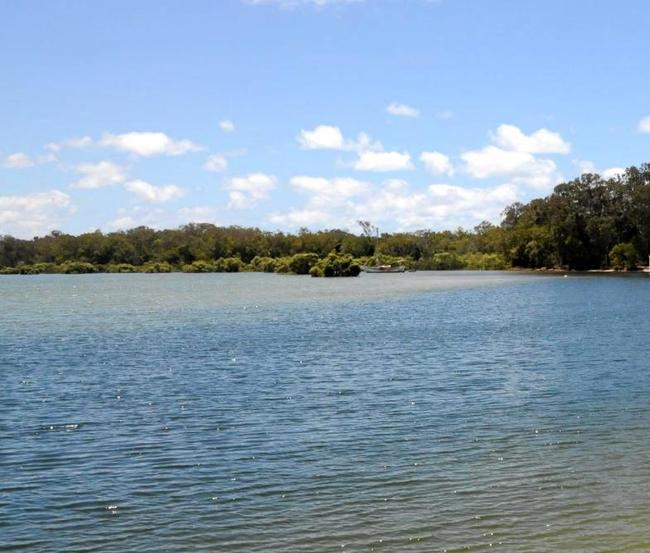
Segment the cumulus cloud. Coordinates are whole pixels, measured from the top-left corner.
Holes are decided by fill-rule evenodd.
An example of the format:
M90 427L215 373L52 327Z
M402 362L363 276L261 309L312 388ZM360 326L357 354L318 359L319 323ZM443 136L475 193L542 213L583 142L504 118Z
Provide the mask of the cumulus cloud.
M223 132L232 132L235 130L235 126L233 122L230 120L222 120L219 122L219 126Z
M421 228L439 228L470 227L484 220L495 221L499 219L504 206L517 200L518 196L517 187L511 183L487 188L478 188L455 186L444 184L432 184L424 190L412 191L402 184L397 188L389 183L366 202L356 206L355 217L377 221L395 221L402 230L411 230Z
M221 154L214 154L209 157L203 165L203 169L210 172L221 172L225 171L228 167L228 161L225 155Z
M368 193L371 189L370 183L347 177L327 179L323 177L301 176L291 178L290 183L294 189L302 193L306 193L310 196L308 206L311 211L324 210L322 209L331 210L344 204L351 198L361 196Z
M455 173L454 168L448 156L440 152L434 151L429 152L422 152L419 158L427 170L429 172L435 175L444 175L451 176Z
M625 168L621 167L613 167L606 169L601 172L601 176L605 179L612 179L622 175L625 173Z
M159 229L176 227L190 223L216 223L216 209L206 206L185 207L178 209L170 209L159 206L143 205L136 205L129 208L120 208L113 219L102 226L109 230L125 230L139 226L146 226Z
M552 160L535 158L532 154L523 152L505 150L495 146L487 146L479 150L469 151L461 154L461 158L465 163L465 170L473 177L481 179L492 177L507 177L511 180L540 189L547 188L559 182L560 177L556 163Z
M454 186L447 184L432 184L428 188L412 190L407 182L402 180L387 180L380 186L374 186L369 183L359 183L355 186L346 185L343 178L337 187L335 180L316 177L295 177L290 181L294 187L308 194L309 198L304 206L272 214L269 219L274 224L294 228L303 226L316 227L333 227L354 228L357 220L362 219L397 227L403 230L426 228L453 228L458 226L471 227L484 220L498 221L504 206L519 199L518 187L512 183L483 188ZM346 197L339 197L346 190L350 191Z
M182 140L174 140L164 133L160 132L130 132L122 134L104 134L99 143L101 146L110 147L142 157L147 157L159 155L176 156L190 152L199 151L204 148L186 139Z
M33 166L35 163L28 155L22 152L19 152L6 156L2 162L2 166L6 168L25 168Z
M308 196L306 207L299 209L294 209L284 213L275 213L270 216L270 221L275 224L291 227L297 227L313 225L322 225L336 220L337 214L351 209L354 204L350 202L353 198L366 196L372 191L372 184L349 177L331 178L308 176L296 176L290 179L291 186L297 191Z
M180 219L176 216L176 212L164 209L163 207L146 205L136 205L129 208L121 208L117 210L116 217L104 225L109 230L124 230L141 226L146 226L152 228L170 228L181 224Z
M320 125L312 130L301 130L298 136L298 140L303 149L312 150L340 150L344 149L344 140L343 135L339 128L335 126L325 125Z
M126 190L136 195L140 199L146 202L157 203L161 203L171 201L182 197L186 194L184 189L172 184L160 186L155 186L143 180L132 180L124 184Z
M369 189L369 183L352 178L347 177L330 179L322 177L304 176L295 176L290 179L290 183L296 190L308 192L313 194L343 197L349 197L365 192Z
M85 148L93 144L92 138L88 136L81 137L75 137L61 141L57 142L52 142L48 143L45 147L49 152L53 153L57 153L64 149L78 149Z
M396 102L392 102L386 107L386 111L390 114L395 116L408 117L415 118L420 116L420 112L417 108L404 104Z
M72 185L77 188L94 189L121 183L127 180L126 169L110 161L102 161L97 163L83 163L75 166L75 170L82 175L80 179Z
M512 151L508 151L495 146L487 146L481 149L470 151L461 154L461 158L466 164L466 170L473 177L481 179L496 176L520 174L531 172L531 167L534 168L537 163L536 158L531 154L523 152Z
M390 171L409 170L414 169L409 152L384 151L383 145L378 141L374 141L365 133L360 133L356 140L346 139L338 126L320 125L311 130L301 130L298 136L298 141L303 149L312 150L329 150L357 152L358 158L350 164L344 164L360 171L386 172Z
M580 175L585 174L594 174L598 172L595 165L593 161L587 160L574 160L573 163L578 169Z
M383 172L411 170L414 168L411 159L410 154L406 152L388 151L390 152L366 151L361 151L358 158L353 165L354 169L361 171Z
M224 187L229 193L229 202L228 207L231 209L247 209L253 207L268 197L270 192L276 187L277 181L276 177L262 173L252 173L245 176L234 177L230 179L225 183Z
M464 163L464 171L473 177L481 179L493 177L507 177L510 182L521 184L539 189L546 189L562 180L557 165L553 160L536 158L534 154L539 153L554 153L565 154L570 151L570 144L564 141L559 134L545 129L540 129L527 136L520 129L512 125L500 125L495 132L491 134L492 140L495 144L486 146L480 149L467 151L460 156Z
M74 207L69 196L65 193L58 190L13 196L0 196L0 227L4 234L9 234L22 238L31 238L36 235L45 234L59 227L68 216L74 212Z
M136 221L132 216L128 215L120 214L106 225L109 229L114 231L121 230L128 230L129 228L133 228L137 226Z
M596 166L592 161L586 160L574 160L574 164L577 166L580 175L585 174L599 174L602 178L607 179L615 178L625 173L625 168L621 167L612 167L602 170L598 170Z
M192 222L199 223L207 223L205 222L215 223L216 219L216 211L214 208L206 206L198 206L194 207L184 207L178 210L179 217L186 223Z
M642 133L650 133L650 116L646 116L641 119L638 124L638 131Z
M332 220L332 215L324 211L313 209L294 209L287 212L281 213L274 213L270 215L269 220L271 223L285 227L293 228L310 227L320 227L327 226Z
M519 128L513 125L503 124L496 129L492 140L500 147L506 150L533 154L544 153L568 154L571 149L570 144L564 141L560 134L544 128L538 130L529 135L524 134Z
M339 127L328 125L320 125L311 130L301 130L297 138L300 144L302 149L311 150L325 150L348 151L360 152L369 151L382 151L383 149L381 142L372 140L369 135L363 132L359 133L356 140L345 138Z

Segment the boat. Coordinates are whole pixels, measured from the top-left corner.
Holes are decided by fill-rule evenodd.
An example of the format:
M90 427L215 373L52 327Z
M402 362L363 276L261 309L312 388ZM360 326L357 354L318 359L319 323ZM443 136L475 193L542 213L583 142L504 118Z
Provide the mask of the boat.
M406 271L406 268L403 266L380 265L378 266L362 266L362 271L368 273L402 273Z
M382 264L384 265L365 266L361 266L361 271L368 273L373 273L377 274L384 273L402 273L406 272L406 267L402 265L394 265ZM377 253L380 239L379 228L366 221L358 221L363 230L365 236L372 240L374 233L375 237L375 253Z

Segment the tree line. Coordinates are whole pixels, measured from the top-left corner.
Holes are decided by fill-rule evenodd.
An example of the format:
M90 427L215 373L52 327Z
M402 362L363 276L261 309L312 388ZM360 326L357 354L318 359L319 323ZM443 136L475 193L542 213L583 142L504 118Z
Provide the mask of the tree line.
M204 223L191 223L176 229L156 230L142 226L125 231L106 233L98 231L75 235L54 231L45 236L24 240L5 235L0 236L0 273L81 272L164 272L180 270L187 272L234 272L247 270L333 276L353 274L361 264L399 264L418 269L458 269L555 268L583 270L608 268L635 269L650 251L650 163L638 167L630 167L621 175L607 179L595 174L588 174L558 185L550 195L525 203L516 203L506 208L500 225L484 222L471 229L385 233L375 236L369 223L360 221L362 233L357 234L338 229L315 231L303 229L296 233L274 232L236 226L222 227Z

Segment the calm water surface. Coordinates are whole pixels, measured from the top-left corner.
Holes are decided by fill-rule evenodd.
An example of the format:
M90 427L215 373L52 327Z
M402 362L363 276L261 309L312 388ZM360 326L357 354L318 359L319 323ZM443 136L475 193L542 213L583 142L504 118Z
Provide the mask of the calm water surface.
M105 275L0 277L0 551L214 551L218 552L413 551L621 552L650 551L650 276L549 276L494 273L420 273L327 280L262 274L220 275Z

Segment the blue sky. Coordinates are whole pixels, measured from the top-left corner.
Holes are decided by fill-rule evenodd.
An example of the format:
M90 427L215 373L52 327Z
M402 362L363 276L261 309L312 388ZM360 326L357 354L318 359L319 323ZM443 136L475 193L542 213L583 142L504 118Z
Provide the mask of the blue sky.
M55 229L78 233L98 228L106 232L141 225L173 227L192 221L288 230L342 227L356 230L355 220L370 220L386 231L470 227L485 219L497 222L505 205L548 194L555 184L589 170L611 175L624 166L650 161L650 80L647 32L650 10L648 2L411 0L277 0L56 2L0 0L0 234L30 237Z

